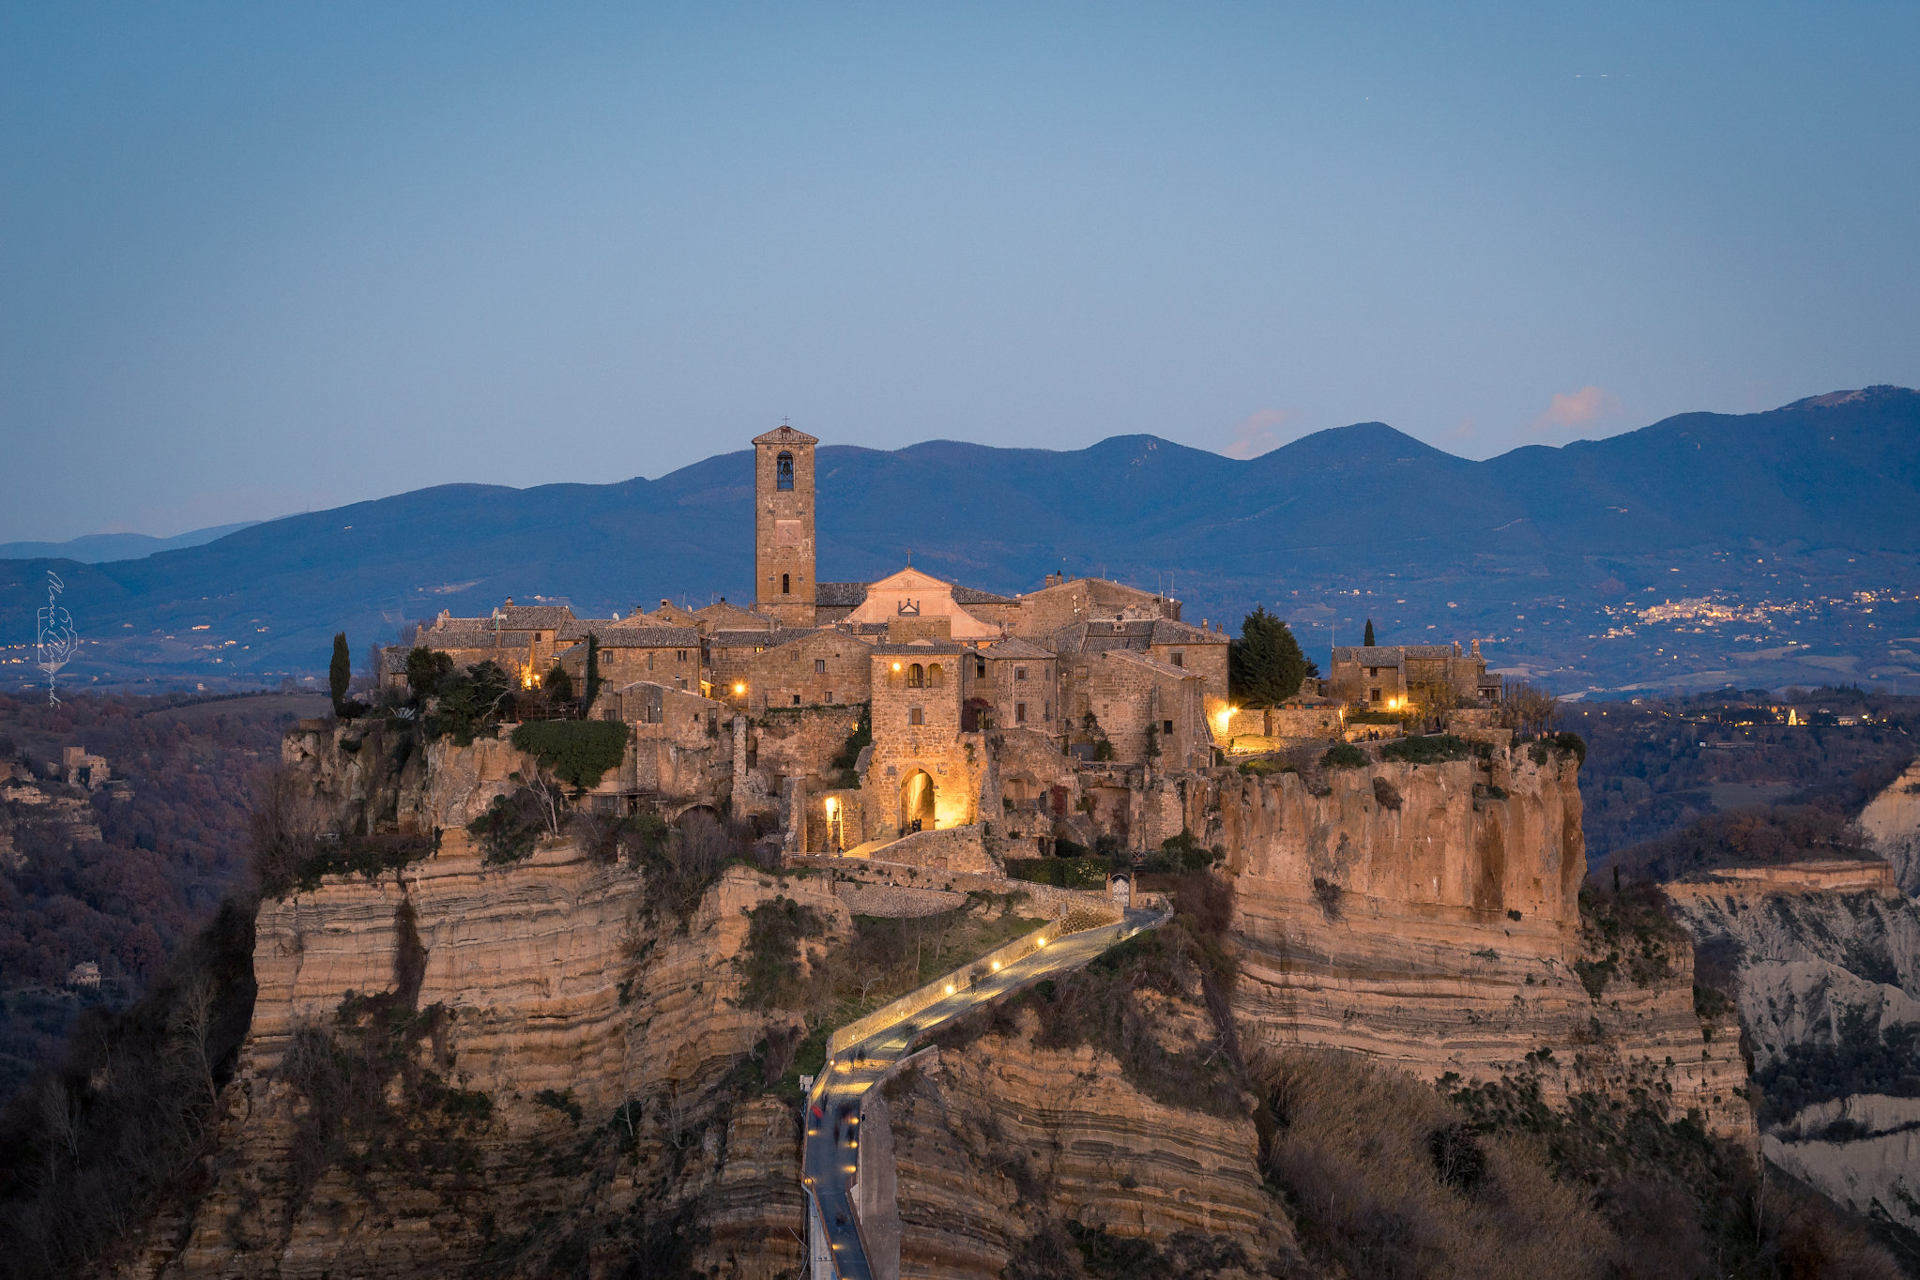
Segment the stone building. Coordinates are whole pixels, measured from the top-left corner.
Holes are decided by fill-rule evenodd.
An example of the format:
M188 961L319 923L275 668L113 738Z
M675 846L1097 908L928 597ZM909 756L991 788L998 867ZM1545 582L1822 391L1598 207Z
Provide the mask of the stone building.
M812 627L815 622L815 477L814 450L818 439L784 425L755 438L755 571L756 611L772 616L785 626Z
M560 630L561 639L574 641L558 655L559 665L567 672L577 690L584 690L589 632L597 643L597 669L604 688L638 681L651 681L684 691L700 693L706 680L701 637L695 628L687 626L630 625L626 623L595 625L575 620Z
M749 656L744 662L745 706L756 711L772 708L862 703L868 701L873 641L849 631L829 628L803 632L785 639L790 633L775 633L775 643Z
M722 598L697 610L666 600L622 618L578 618L568 606L504 604L485 618L438 617L416 640L466 666L491 659L524 683L538 683L556 659L583 689L588 635L596 639L602 693L591 714L625 720L634 730L628 759L596 792L597 802L684 804L696 793L742 816L760 811L780 817L798 847L850 848L865 841L1012 818L1026 840L1158 830L1143 818L1139 791L1153 776L1208 767L1228 741L1226 634L1183 622L1177 600L1106 579L1051 576L1030 594L1005 594L945 581L909 565L871 582L817 581L815 438L785 425L754 439L754 595L751 609ZM381 657L382 684L404 688L407 647L396 646Z
M1458 642L1445 645L1339 646L1332 649L1330 669L1326 682L1328 695L1340 701L1373 709L1398 710L1412 702L1431 701L1436 690L1439 697L1459 703L1499 702L1502 691L1501 676L1488 674L1477 638L1464 654Z

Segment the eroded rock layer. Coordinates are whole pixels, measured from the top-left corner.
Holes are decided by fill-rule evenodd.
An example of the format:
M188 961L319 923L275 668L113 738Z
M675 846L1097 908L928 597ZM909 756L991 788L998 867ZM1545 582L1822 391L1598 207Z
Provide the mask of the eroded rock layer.
M1247 1043L1301 1044L1364 1052L1431 1079L1454 1073L1472 1081L1538 1071L1549 1094L1630 1082L1666 1093L1679 1111L1695 1110L1716 1131L1746 1136L1751 1125L1736 1034L1701 1027L1692 1000L1692 955L1682 944L1631 974L1607 960L1607 942L1582 935L1579 890L1586 869L1576 762L1569 752L1520 749L1435 764L1383 763L1327 773L1322 781L1293 773L1223 782L1213 803L1235 890L1233 933L1242 962L1233 1008Z

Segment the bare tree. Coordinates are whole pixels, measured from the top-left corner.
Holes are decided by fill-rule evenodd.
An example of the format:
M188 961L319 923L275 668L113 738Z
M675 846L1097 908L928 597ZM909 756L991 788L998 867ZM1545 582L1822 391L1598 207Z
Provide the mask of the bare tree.
M218 1094L213 1059L210 1048L216 999L213 984L201 973L183 988L169 1013L169 1032L173 1049L205 1088L210 1104L218 1105Z
M320 809L309 786L298 771L283 764L268 770L257 787L257 798L250 821L255 874L264 893L279 893L291 886L301 867L318 854L322 827Z
M1557 698L1535 685L1523 683L1507 687L1503 701L1501 719L1504 726L1512 729L1519 738L1536 737L1548 730L1557 711Z

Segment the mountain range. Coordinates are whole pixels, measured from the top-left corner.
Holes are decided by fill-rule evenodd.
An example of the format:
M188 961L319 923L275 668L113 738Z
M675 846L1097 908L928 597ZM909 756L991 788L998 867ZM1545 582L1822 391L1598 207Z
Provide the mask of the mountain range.
M198 546L250 526L256 522L244 521L205 528L166 537L127 532L94 533L59 542L23 541L0 543L0 559L64 559L91 564L139 558L162 551Z
M943 439L889 451L825 444L818 452L820 578L872 579L904 564L1002 593L1031 589L1046 572L1092 573L1168 590L1185 601L1187 619L1236 624L1257 603L1288 617L1312 656L1373 620L1382 643L1485 638L1493 662L1567 692L1854 681L1920 688L1920 392L1876 386L1815 397L1753 415L1688 413L1606 440L1521 448L1482 462L1457 458L1377 422L1321 431L1248 461L1234 460L1146 435L1115 437L1078 451L1006 449ZM343 628L361 650L440 610L481 614L505 597L567 601L583 614L751 595L751 464L744 448L653 479L533 487L447 485L251 525L199 545L89 565L75 555L0 560L0 610L22 639L1 658L25 662L51 567L87 646L65 678L83 683L252 685L322 672L332 632Z

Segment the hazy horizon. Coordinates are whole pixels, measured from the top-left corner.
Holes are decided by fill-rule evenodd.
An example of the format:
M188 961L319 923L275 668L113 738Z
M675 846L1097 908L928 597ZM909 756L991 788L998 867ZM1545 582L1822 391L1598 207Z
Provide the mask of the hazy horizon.
M393 497L423 488L473 484L525 489L551 484L593 484L618 483L634 479L655 481L713 458L746 451L752 434L767 428L761 425L748 425L735 445L718 445L712 452L657 472L592 478L562 477L518 484L499 480L450 479L434 481L405 490L392 490L348 497L336 503L285 511L239 520L220 520L213 523L163 531L117 528L90 530L62 537L13 537L0 539L0 544L41 543L57 545L92 537L147 536L162 541L216 529L229 532L286 517ZM822 438L822 447L841 447L893 451L940 443L962 443L1004 448L1030 448L1048 452L1080 452L1121 436L1143 435L1206 452L1230 461L1250 462L1314 434L1376 423L1398 431L1394 424L1377 419L1366 419L1305 431L1256 454L1240 457L1226 450L1175 440L1151 431L1126 432L1071 446L997 444L988 441L951 436L936 436L885 446ZM1400 432L1440 451L1473 461L1486 461L1519 448L1544 447L1557 449L1580 443L1593 443L1633 433L1685 412L1724 412L1710 409L1688 409L1665 415L1656 421L1554 443L1525 442L1495 453L1478 456L1465 451L1448 449L1443 444L1421 439L1410 432ZM1798 401L1863 388L1833 388L1767 408L1781 408Z

